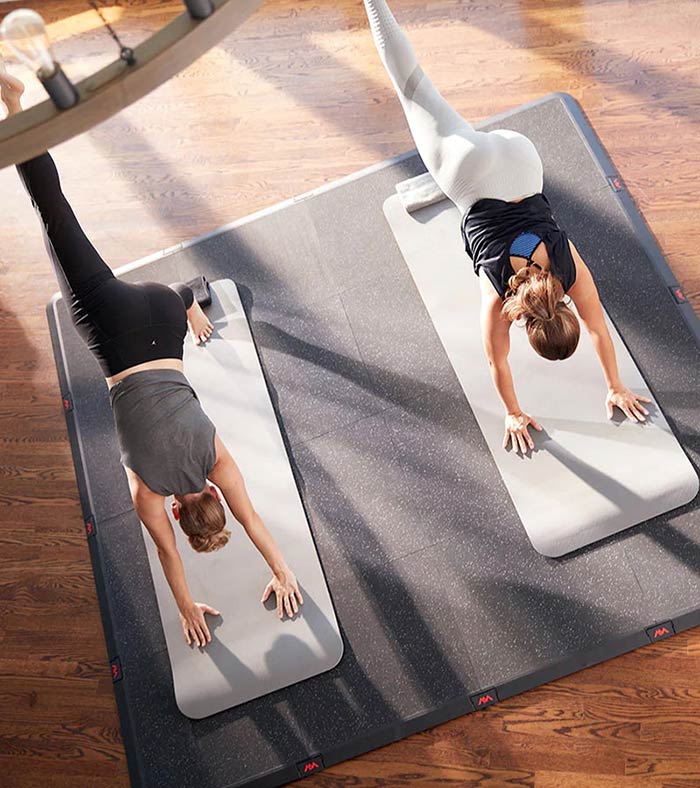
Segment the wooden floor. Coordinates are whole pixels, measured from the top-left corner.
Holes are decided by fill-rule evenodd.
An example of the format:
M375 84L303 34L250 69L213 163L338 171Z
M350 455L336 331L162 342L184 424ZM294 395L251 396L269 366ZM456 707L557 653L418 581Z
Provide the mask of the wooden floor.
M67 194L94 244L115 267L413 147L404 120L373 48L360 0L270 0L237 32L186 71L119 116L54 150ZM100 619L43 307L56 288L29 203L12 168L0 172L0 780L2 786L126 787L128 780ZM393 0L396 13L413 41L423 65L460 112L475 122L552 91L570 91L582 104L696 308L700 306L698 195L700 191L700 2L690 0ZM695 630L614 660L332 768L305 783L309 786L534 786L538 788L700 787L700 632ZM40 7L57 42L57 55L71 76L84 76L114 57L114 44L83 0L41 0ZM106 12L127 45L136 43L182 10L175 0L121 0ZM28 100L37 101L42 92L32 78ZM26 3L3 3L3 13Z

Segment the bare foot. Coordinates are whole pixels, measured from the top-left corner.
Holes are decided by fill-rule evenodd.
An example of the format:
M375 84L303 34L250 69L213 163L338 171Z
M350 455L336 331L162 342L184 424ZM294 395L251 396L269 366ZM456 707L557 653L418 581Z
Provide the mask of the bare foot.
M25 88L24 84L18 79L9 74L0 60L0 96L8 111L8 115L12 115L22 111L21 102L20 100Z
M195 344L200 344L208 340L213 332L213 326L204 312L201 308L198 302L195 301L193 305L188 311L188 319L191 331Z

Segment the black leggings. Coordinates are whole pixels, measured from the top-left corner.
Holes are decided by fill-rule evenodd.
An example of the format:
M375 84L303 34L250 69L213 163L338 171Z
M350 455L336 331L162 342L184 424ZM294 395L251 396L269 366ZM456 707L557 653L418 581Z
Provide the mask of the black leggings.
M153 282L131 284L117 279L86 237L62 191L56 167L50 155L46 153L16 166L42 222L46 247L54 267L63 296L70 309L74 325L102 367L105 377L110 377L132 366L157 359L170 358L182 359L184 339L187 331L187 309L191 308L194 298L190 287L182 284L168 286Z

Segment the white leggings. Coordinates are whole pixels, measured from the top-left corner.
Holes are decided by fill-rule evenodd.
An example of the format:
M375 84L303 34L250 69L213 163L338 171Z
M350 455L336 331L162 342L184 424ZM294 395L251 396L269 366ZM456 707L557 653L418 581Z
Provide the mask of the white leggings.
M418 64L413 48L384 0L364 0L376 46L398 94L418 151L425 165L442 191L465 213L480 198L492 198L513 202L540 192L543 188L543 165L535 146L526 136L510 130L500 129L485 133L476 130L448 104Z

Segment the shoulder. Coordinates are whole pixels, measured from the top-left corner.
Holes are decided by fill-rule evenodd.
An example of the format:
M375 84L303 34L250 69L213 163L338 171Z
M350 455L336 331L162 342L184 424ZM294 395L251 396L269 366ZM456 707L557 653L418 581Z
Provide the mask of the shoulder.
M574 243L571 239L567 239L569 248L573 262L573 269L571 273L570 281L567 288L567 292L575 287L580 277L579 275L588 270L586 265L576 247Z
M162 504L164 497L158 493L154 492L130 467L124 466L128 481L132 499L137 506L148 506L154 504Z
M481 292L482 306L486 305L493 308L502 306L502 298L496 288L490 273L485 266L480 266L477 272Z
M479 274L481 297L481 305L480 309L482 325L482 330L490 335L496 332L508 332L512 323L504 317L503 312L504 300L497 291L494 284L485 272Z
M571 239L568 239L569 246L575 266L577 271L587 270L587 267L584 261L574 243Z
M573 242L569 239L569 243L575 265L575 278L573 283L567 291L567 292L574 300L577 305L583 304L586 299L593 298L597 298L597 289L591 271L581 256Z
M496 260L492 259L478 264L475 268L475 272L479 278L482 301L486 298L490 299L495 298L501 304L505 295L503 280L507 278L506 265L502 256Z
M210 474L211 479L216 482L212 474L222 470L229 464L233 462L233 458L225 445L216 432L214 437L215 459L214 465Z

